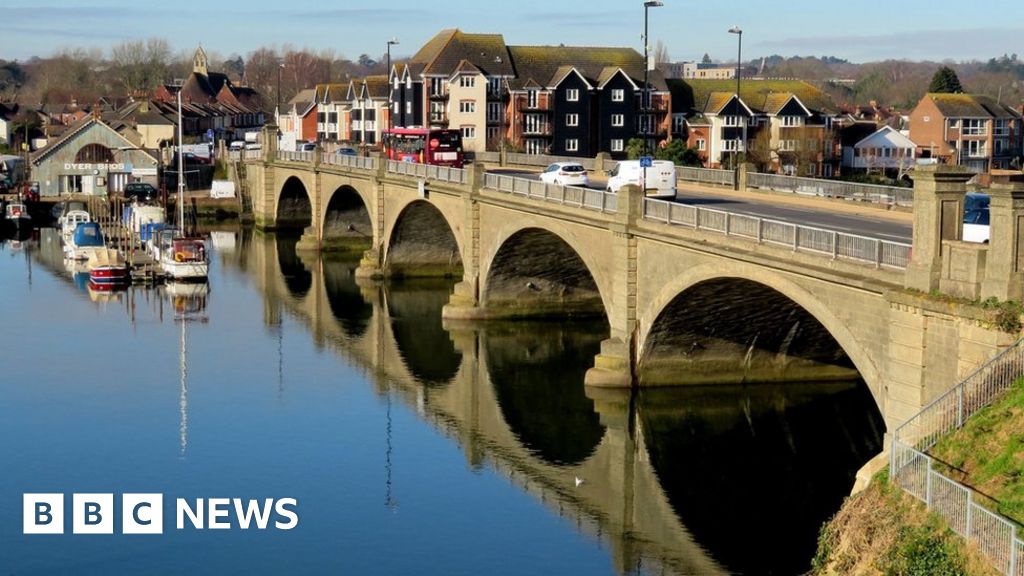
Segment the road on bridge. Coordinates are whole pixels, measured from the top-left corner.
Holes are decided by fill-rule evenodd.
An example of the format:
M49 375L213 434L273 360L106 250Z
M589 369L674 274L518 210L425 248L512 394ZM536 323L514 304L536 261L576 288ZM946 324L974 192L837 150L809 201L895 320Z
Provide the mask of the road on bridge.
M828 206L830 200L802 197L794 195L785 202L769 200L766 194L758 192L736 192L691 184L681 184L677 190L676 202L774 220L884 240L909 243L912 238L912 223L909 214L891 214L872 207L851 214ZM527 170L495 169L490 172L538 180L539 174ZM591 175L590 188L604 189L606 179ZM750 198L755 195L766 196L766 199ZM870 213L877 210L877 215Z

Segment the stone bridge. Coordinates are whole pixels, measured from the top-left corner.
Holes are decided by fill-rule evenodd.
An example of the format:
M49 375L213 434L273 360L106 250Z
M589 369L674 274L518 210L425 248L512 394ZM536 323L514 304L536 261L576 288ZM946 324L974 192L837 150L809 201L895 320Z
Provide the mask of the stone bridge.
M681 427L711 430L729 439L728 430L744 431L781 418L780 407L799 410L806 397L834 394L839 404L853 386L841 382L824 391L819 383L806 391L791 383L784 398L762 386L744 390L724 386L718 396L688 388L650 390L637 399L630 390L580 386L588 364L607 328L587 332L588 326L545 325L543 338L534 339L506 323L442 326L437 317L448 299L450 280L425 291L422 281L413 289L356 278L356 263L327 262L313 253L296 253L292 244L274 237L257 235L245 249L225 257L227 266L242 270L264 297L265 324L276 327L284 315L307 328L315 347L334 352L363 370L381 395L392 394L460 446L470 467L492 469L588 535L608 542L616 569L626 575L642 565L656 572L659 565L676 574L726 574L763 567L774 546L789 546L799 536L812 549L818 526L800 535L771 530L773 515L751 518L752 501L777 501L781 491L805 492L803 483L766 471L756 457L737 456L733 505L716 502L706 514L699 508L709 488L698 484L687 495L665 489L688 467L679 465L678 453L691 453L686 465L697 466L702 450L677 444L693 434L678 433ZM835 450L857 466L873 456L878 444L852 439L838 442ZM800 498L826 516L840 506L840 494L828 501ZM846 413L822 436L843 437L844 419L863 419L863 415ZM717 481L717 474L692 474L688 475ZM804 457L819 463L811 450Z
M963 196L970 174L941 166L916 171L914 250L880 241L814 229L778 230L778 223L727 215L696 213L697 226L685 226L687 207L645 200L638 189L628 187L617 196L594 190L562 188L485 173L479 165L467 171L314 153L278 153L272 145L246 167L241 188L251 202L257 225L267 230L302 230L300 250L350 250L364 254L357 273L360 277L449 276L460 280L443 312L449 322L593 316L606 319L611 331L585 380L590 387L644 387L679 384L820 381L863 377L890 430L1011 341L982 308L936 298L938 291L971 297L1020 298L1021 267L1015 238L1024 214L1024 194L1018 186L993 191L993 244L982 247L959 243Z

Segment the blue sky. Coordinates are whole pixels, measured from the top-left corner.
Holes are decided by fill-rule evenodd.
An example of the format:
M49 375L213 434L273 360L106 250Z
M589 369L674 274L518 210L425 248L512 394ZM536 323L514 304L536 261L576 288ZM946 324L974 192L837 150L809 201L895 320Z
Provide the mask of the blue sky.
M631 46L642 49L643 2L639 0L525 0L484 2L480 0L410 0L288 3L279 1L216 2L195 0L155 3L132 0L80 1L39 0L37 7L22 0L14 0L15 6L0 8L0 59L24 59L34 55L47 56L64 47L98 47L105 50L122 40L158 37L167 39L175 49L191 52L198 43L224 56L234 53L244 55L262 45L332 50L354 60L361 52L376 57L383 53L386 40L394 35L401 42L392 55L410 55L441 28L458 27L469 32L501 32L509 44L555 44ZM1017 0L984 0L984 6L950 8L935 0L911 0L875 5L819 0L791 0L785 3L768 3L763 0L719 0L715 2L664 0L665 7L651 9L650 40L663 40L674 59L696 59L706 52L716 59L735 59L736 37L725 32L735 23L743 28L744 59L767 55L832 55L858 62L890 58L945 60L984 59L1005 53L1024 52L1024 5Z

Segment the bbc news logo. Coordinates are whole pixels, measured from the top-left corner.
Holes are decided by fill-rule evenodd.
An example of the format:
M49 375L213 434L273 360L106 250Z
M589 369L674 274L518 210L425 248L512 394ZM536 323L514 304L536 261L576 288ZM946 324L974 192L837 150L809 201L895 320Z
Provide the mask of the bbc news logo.
M177 530L185 530L187 526L199 530L259 529L292 530L298 525L297 500L292 498L253 500L244 500L237 498L215 498L190 500L179 498L175 501L175 526ZM164 498L163 494L122 494L120 501L120 534L137 535L164 534ZM77 494L72 494L71 523L73 534L114 534L116 513L114 494ZM23 495L23 534L65 534L65 495L60 493Z

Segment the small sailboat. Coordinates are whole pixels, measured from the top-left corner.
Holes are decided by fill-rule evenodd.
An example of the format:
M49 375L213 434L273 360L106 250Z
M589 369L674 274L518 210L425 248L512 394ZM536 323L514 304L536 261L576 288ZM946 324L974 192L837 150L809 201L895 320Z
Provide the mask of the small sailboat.
M204 281L208 276L208 265L205 242L202 238L187 237L181 234L178 229L164 229L159 232L158 240L154 244L152 255L168 278L179 281Z

